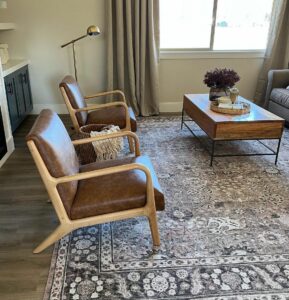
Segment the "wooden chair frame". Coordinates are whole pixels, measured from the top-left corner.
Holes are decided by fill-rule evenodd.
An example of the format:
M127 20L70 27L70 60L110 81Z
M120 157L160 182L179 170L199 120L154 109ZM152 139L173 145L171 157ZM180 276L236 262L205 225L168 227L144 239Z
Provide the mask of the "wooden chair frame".
M49 195L59 220L60 224L38 247L34 249L33 253L39 253L72 231L79 228L104 223L142 216L148 217L154 248L160 247L160 241L157 221L157 217L155 203L154 191L151 174L148 168L142 164L138 163L134 163L86 172L80 173L73 175L56 178L51 176L34 142L31 140L27 142L30 151ZM146 203L144 207L132 209L74 220L69 219L57 189L58 184L101 176L124 172L137 169L145 173L146 177ZM135 142L135 157L140 156L139 141L137 135L131 132L119 132L111 134L84 139L72 141L73 145L79 145L109 138L114 138L128 136ZM125 187L125 180L123 184Z
M78 132L80 128L76 115L76 113L84 111L90 111L104 108L109 107L118 106L122 106L125 108L126 122L126 126L120 131L131 131L130 115L128 109L126 102L125 94L122 91L118 90L104 92L86 96L83 98L87 101L94 98L110 95L117 94L121 95L122 101L115 101L110 103L89 105L88 107L78 109L74 109L71 104L64 88L60 87L61 92L68 110L70 116L74 127ZM128 141L130 150L132 153L134 150L133 145L133 141L131 137L128 137Z

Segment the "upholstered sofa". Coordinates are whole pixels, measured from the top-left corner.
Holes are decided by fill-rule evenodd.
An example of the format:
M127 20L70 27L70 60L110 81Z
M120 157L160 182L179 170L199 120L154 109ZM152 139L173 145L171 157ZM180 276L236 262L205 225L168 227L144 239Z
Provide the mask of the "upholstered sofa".
M286 125L289 126L289 69L282 70L270 70L268 74L268 84L266 94L266 103L269 110L270 111L286 120Z

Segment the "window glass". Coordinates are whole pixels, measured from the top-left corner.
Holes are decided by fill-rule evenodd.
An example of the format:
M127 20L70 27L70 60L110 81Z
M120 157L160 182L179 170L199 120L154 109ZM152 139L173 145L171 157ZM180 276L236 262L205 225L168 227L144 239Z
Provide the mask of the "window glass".
M240 1L228 0L218 0L218 4L216 22L214 42L213 50L239 50L262 49L266 49L267 38L270 20L270 16L272 8L272 0L244 0Z
M160 0L160 43L162 49L198 49L219 50L261 50L266 48L267 39L273 0L218 0L217 7L214 12L214 0ZM215 32L212 34L212 25L214 16L216 16ZM213 44L213 49L209 47Z
M213 8L214 0L160 0L160 30L161 34L160 39L161 48L209 48L210 46L211 28L212 24Z

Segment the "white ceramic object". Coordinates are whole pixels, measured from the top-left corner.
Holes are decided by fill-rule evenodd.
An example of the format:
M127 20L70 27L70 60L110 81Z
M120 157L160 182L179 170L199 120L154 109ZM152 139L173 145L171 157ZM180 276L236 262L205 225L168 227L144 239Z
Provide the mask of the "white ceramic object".
M2 65L6 64L9 60L8 45L6 44L0 44L0 54Z

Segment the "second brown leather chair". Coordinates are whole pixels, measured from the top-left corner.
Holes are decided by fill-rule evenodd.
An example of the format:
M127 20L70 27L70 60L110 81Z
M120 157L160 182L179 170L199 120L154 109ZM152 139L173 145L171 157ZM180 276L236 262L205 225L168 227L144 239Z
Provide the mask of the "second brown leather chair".
M82 126L90 124L112 124L120 127L121 130L131 131L136 132L137 128L136 118L132 109L127 106L125 96L123 92L119 90L104 92L84 97L76 80L71 76L66 76L61 82L59 86L70 115L74 127L77 131ZM87 106L86 101L87 100L103 96L111 95L116 94L121 96L122 101L113 102L104 104L98 104Z

